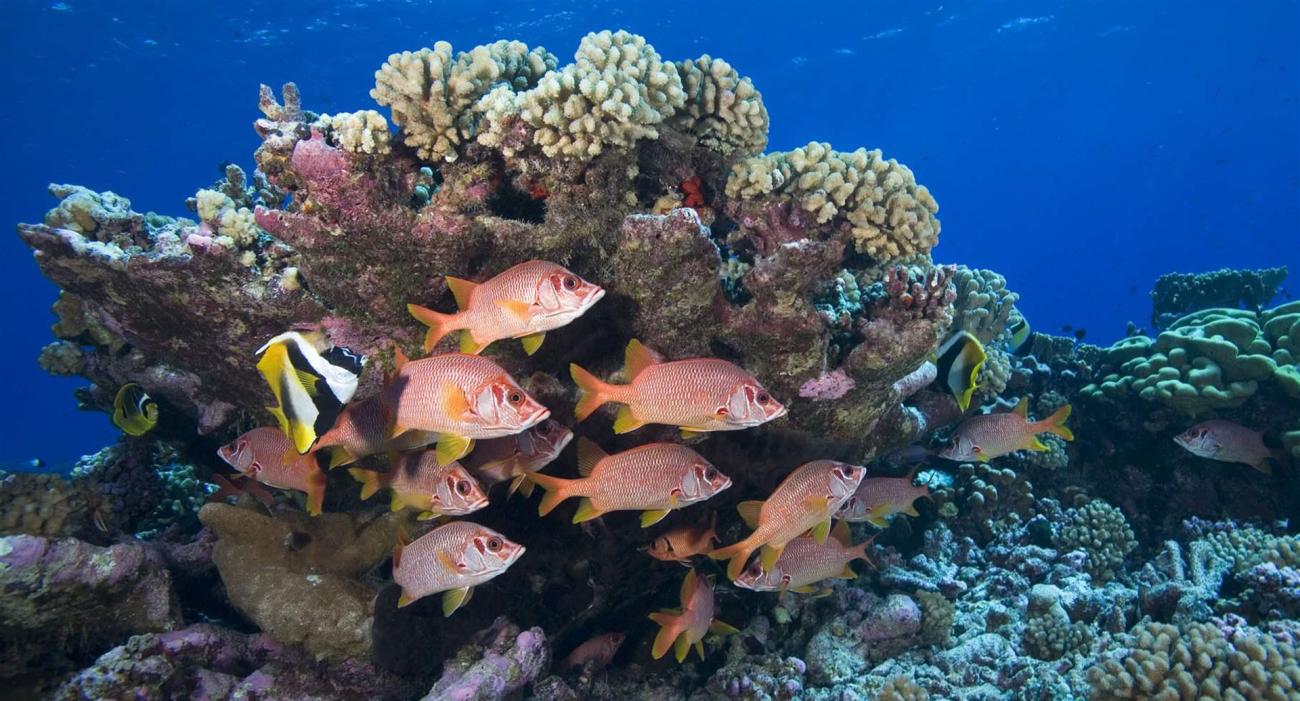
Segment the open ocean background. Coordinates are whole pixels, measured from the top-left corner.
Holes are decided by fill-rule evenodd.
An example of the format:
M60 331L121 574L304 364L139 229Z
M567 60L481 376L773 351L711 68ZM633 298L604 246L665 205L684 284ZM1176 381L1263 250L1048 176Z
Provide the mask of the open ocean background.
M328 113L370 108L374 72L389 54L447 39L459 51L504 37L547 47L566 61L584 33L610 28L642 33L667 60L709 54L725 58L761 90L772 118L770 150L784 150L822 139L842 150L877 148L911 167L940 203L943 232L934 259L996 269L1021 296L1019 307L1037 330L1087 329L1087 341L1106 344L1123 336L1127 321L1149 325L1149 288L1160 273L1289 264L1289 294L1300 289L1300 2L1059 2L644 3L312 2L247 3L156 0L39 2L5 0L0 4L1 130L9 155L0 177L0 220L35 222L56 202L44 192L48 182L70 182L127 196L136 210L185 215L184 199L219 177L218 163L234 160L251 173L258 83L298 82L307 108ZM8 396L0 413L0 468L40 457L55 469L112 441L117 432L103 413L77 413L71 392L82 380L52 379L35 365L40 348L49 342L56 288L39 274L27 248L13 234L0 238L0 289L9 312L0 360Z

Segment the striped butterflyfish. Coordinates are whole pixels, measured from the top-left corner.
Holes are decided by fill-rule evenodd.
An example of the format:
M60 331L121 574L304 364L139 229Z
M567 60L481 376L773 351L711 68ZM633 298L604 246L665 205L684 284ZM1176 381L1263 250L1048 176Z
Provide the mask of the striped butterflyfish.
M276 401L276 406L267 407L299 454L308 452L319 437L333 426L343 408L355 393L359 376L367 359L350 350L330 343L323 333L290 331L274 337L256 352L261 356L256 366L269 385Z
M158 421L159 408L156 402L136 383L128 383L121 386L115 397L112 418L113 423L130 436L141 436L155 427Z
M955 399L962 412L967 411L977 384L978 373L988 356L979 340L969 332L961 331L952 335L936 352L937 379L943 382Z

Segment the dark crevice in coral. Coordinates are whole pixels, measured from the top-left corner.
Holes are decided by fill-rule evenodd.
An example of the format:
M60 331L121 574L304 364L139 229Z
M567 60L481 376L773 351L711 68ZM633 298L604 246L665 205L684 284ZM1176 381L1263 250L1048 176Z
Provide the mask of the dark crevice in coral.
M500 187L496 188L487 201L487 205L491 213L502 218L536 224L544 223L546 212L545 200L520 191L507 181L503 181Z

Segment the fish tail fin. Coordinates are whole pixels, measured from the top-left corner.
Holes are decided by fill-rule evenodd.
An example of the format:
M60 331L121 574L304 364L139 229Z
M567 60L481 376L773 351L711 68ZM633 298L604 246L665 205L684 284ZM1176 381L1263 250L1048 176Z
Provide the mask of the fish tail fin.
M663 657L674 644L677 638L681 635L680 624L680 615L671 611L662 611L650 614L649 618L661 627L655 638L652 647L652 657L657 660Z
M729 560L727 568L727 575L729 579L734 580L742 573L747 562L752 554L761 544L751 542L751 538L747 538L732 545L711 551L708 555L713 560Z
M408 304L407 309L412 316L428 327L423 346L424 352L429 353L438 342L449 333L458 329L457 314L447 314L434 311L416 304Z
M357 468L351 468L347 471L356 481L360 482L363 486L360 493L360 497L363 501L368 499L378 492L381 487L381 479L380 474L376 471Z
M575 410L575 414L578 420L583 420L598 408L610 400L612 386L597 377L576 364L570 364L570 373L579 390L579 400Z
M874 544L874 536L858 544L849 548L850 557L850 561L860 559L864 561L870 566L874 568L874 562L866 552Z
M307 496L306 505L309 515L313 516L317 516L322 513L323 503L327 481L326 474L318 469L308 474L307 479Z
M569 480L548 475L533 473L528 480L546 491L538 507L539 516L545 516L552 511L561 503L572 495L570 491L570 484L577 480Z
M1072 408L1070 404L1065 404L1054 412L1051 416L1041 422L1045 430L1054 434L1068 441L1074 440L1074 433L1063 424L1071 414Z

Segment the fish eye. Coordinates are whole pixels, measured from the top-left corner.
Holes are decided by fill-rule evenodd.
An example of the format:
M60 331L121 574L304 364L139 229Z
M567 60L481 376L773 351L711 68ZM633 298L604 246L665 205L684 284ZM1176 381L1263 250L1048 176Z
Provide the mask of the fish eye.
M577 288L578 284L577 278L571 275L566 275L563 279L562 284L565 289L572 290Z
M720 474L716 468L712 467L708 467L704 472L704 476L706 480L711 482L717 480Z
M492 536L487 541L487 547L489 551L496 552L500 550L503 546L502 540L498 537Z
M471 487L467 480L458 480L455 485L456 492L463 496L469 495L471 491Z
M765 391L760 391L756 396L756 400L761 404L769 403L772 399L771 395Z
M509 403L517 405L523 401L523 396L521 392L517 391L513 391L508 395L507 399Z
M972 446L972 449L973 453L978 454L982 452L982 449L978 446Z
M756 561L749 566L748 573L752 576L758 576L762 574L762 567L761 563Z

